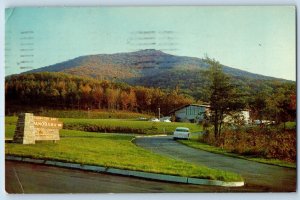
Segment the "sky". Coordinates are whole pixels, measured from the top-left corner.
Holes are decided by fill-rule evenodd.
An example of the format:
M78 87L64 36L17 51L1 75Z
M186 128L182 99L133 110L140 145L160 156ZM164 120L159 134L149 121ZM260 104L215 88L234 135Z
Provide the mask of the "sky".
M255 73L291 80L296 80L296 52L295 7L291 6L224 6L215 7L209 6L195 6L179 7L173 6L169 7L91 7L74 8L60 7L12 8L7 8L5 15L5 74L8 75L46 66L71 59L82 55L119 53L136 51L142 49L156 49L175 55L197 57L202 58L206 55L215 59L225 65Z

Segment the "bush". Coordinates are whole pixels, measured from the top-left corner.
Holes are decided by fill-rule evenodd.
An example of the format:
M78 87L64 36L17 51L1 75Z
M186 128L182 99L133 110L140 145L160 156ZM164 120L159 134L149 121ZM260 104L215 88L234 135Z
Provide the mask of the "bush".
M274 159L278 159L292 162L296 161L296 129L284 130L277 126L268 126L264 127L252 126L250 127L245 127L225 128L222 133L220 137L216 140L211 130L204 134L201 140L206 143L214 146L221 147L230 152L237 153L242 155L258 157Z

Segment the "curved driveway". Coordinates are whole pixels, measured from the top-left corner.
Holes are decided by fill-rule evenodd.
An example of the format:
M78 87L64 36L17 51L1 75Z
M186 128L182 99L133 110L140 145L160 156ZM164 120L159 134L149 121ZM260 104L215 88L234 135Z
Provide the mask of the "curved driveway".
M161 136L159 137L144 137L136 138L135 143L137 145L157 153L161 154L166 155L173 158L178 159L197 164L205 165L211 168L219 169L227 171L235 172L243 176L246 184L244 189L249 188L257 188L257 191L266 191L287 192L296 191L296 169L281 167L259 163L242 159L225 156L204 151L188 147L184 145L174 141L171 136Z

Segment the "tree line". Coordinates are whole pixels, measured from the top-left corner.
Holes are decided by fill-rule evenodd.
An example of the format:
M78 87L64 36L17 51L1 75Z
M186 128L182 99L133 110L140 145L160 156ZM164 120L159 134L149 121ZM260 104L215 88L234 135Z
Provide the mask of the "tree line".
M15 105L29 105L34 107L41 106L55 108L78 109L102 109L125 110L143 113L151 113L156 114L159 107L162 114L166 115L173 109L193 102L193 99L179 94L177 90L174 90L170 92L164 92L158 88L150 88L139 86L131 86L127 84L103 80L105 81L100 81L90 78L84 78L67 74L54 72L43 72L39 73L13 75L6 77L5 84L5 94L6 106Z

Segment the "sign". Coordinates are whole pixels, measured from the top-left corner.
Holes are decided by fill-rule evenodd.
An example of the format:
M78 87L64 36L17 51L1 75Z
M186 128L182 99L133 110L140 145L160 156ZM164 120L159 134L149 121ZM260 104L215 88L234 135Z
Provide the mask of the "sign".
M63 123L59 121L58 120L57 118L53 118L37 116L34 116L34 120L35 136L35 140L59 140L59 129L62 129L63 125Z
M17 126L15 131L14 140L15 143L30 144L35 144L35 141L48 141L46 140L55 141L60 140L59 131L63 127L63 123L58 120L57 118L53 118L40 116L35 116L31 113L22 113L24 114L20 114L18 119Z

